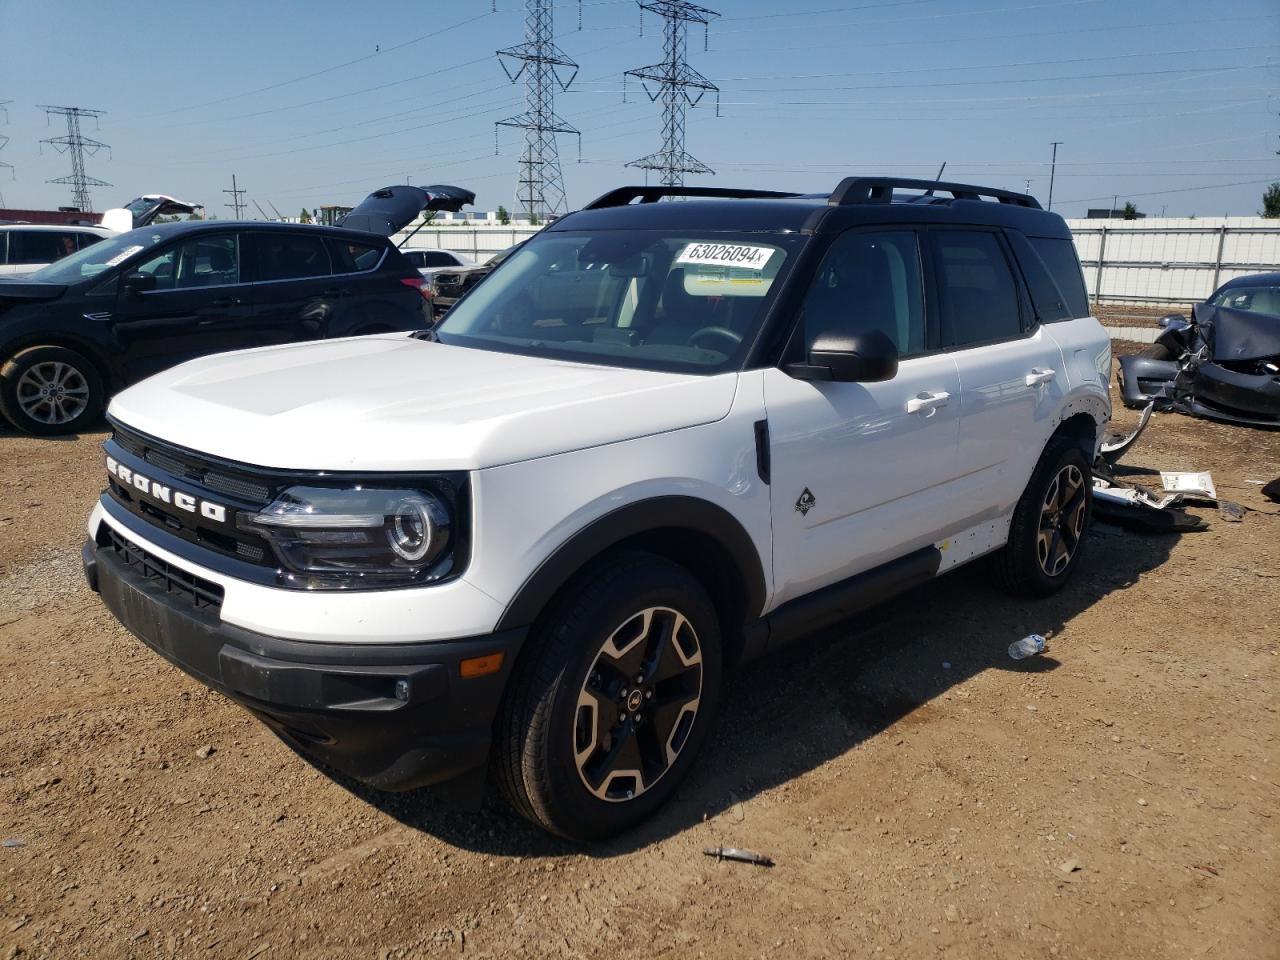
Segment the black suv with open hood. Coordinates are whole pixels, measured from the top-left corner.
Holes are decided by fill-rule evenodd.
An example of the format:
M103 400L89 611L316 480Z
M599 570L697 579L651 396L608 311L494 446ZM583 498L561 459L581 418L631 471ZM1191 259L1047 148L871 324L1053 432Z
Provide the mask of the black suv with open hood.
M415 330L431 324L425 280L388 239L427 210L458 209L475 195L458 188L397 186L375 191L336 227L258 222L189 221L148 225L100 242L18 281L0 282L0 413L19 429L42 436L80 431L98 418L108 396L131 383L191 358L224 351L323 338Z

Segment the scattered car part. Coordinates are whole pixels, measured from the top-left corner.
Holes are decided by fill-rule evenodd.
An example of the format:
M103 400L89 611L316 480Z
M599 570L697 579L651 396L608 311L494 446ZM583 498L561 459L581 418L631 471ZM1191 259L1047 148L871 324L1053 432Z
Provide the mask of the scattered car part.
M1267 483L1263 486L1261 491L1263 495L1272 501L1280 503L1280 476Z
M703 850L704 855L716 858L718 861L729 860L757 865L765 867L771 867L775 865L774 861L767 856L753 851L732 847L710 847Z
M1099 450L1099 458L1109 466L1114 466L1119 460L1132 446L1139 436L1145 429L1150 421L1154 407L1154 402L1147 404L1143 409L1136 428L1127 435L1109 435L1101 444Z
M1207 471L1199 472L1186 472L1160 471L1162 487L1166 491L1187 494L1199 494L1212 501L1218 501L1216 490L1211 474Z
M1098 518L1113 525L1140 532L1194 532L1208 528L1203 520L1172 508L1182 500L1182 494L1170 494L1158 497L1141 488L1121 486L1095 476L1093 491L1094 512Z

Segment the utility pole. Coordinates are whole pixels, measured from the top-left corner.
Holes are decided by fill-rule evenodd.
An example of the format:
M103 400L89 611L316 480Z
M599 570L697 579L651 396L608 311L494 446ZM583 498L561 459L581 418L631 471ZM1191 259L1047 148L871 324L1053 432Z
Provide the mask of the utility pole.
M578 65L560 50L553 40L553 0L526 0L524 43L496 51L499 62L513 84L523 78L525 87L525 109L523 113L495 123L497 127L513 127L525 130L525 146L520 162L521 174L518 179L517 198L531 222L536 223L551 215L566 212L566 198L556 139L558 133L580 135L579 131L555 112L555 89L567 91L578 71Z
M637 0L641 13L643 31L643 12L647 10L664 18L664 60L660 63L628 71L624 75L624 100L626 76L640 80L651 102L663 101L663 146L659 151L630 162L625 166L657 171L663 186L683 186L685 174L701 175L714 174L714 170L692 156L685 150L685 121L686 109L697 105L708 92L717 94L717 115L719 87L688 65L686 57L687 26L692 22L704 25L704 48L706 44L706 33L711 19L720 16L717 12L684 0Z
M242 219L242 211L246 205L242 199L243 194L247 191L238 187L235 174L232 175L233 187L229 190L225 189L221 192L228 194L232 197L232 202L223 205L234 210L234 219L238 220Z
M8 113L6 107L13 100L4 100L0 102L0 112L4 113L5 124L7 124L8 120ZM0 160L0 170L7 169L11 170L11 179L16 179L16 175L13 172L13 165ZM0 134L0 151L6 146L10 139L8 136ZM2 192L0 194L0 207L4 204Z
M1065 142L1059 141L1053 141L1052 146L1051 173L1048 198L1048 210L1052 211L1054 181L1056 170L1056 155L1058 146L1062 145Z
M1029 195L1031 191L1032 178L1025 178L1025 188L1024 192Z
M109 145L83 136L80 129L80 120L84 117L92 118L96 121L105 111L74 107L39 105L39 109L44 109L48 118L55 115L66 117L67 135L60 137L50 138L40 141L42 145L47 143L60 153L69 153L72 163L72 172L70 176L45 181L54 184L63 184L72 186L73 204L80 212L93 212L89 186L112 186L107 182L88 176L85 171L84 160L86 154L92 156L102 149L110 150Z

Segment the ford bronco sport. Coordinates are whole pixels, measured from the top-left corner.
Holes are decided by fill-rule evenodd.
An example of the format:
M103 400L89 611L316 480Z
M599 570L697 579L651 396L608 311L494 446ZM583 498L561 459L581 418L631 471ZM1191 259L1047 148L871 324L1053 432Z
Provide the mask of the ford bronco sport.
M437 330L246 350L190 361L123 391L111 403L105 491L89 518L86 577L123 624L162 656L247 707L294 747L372 786L392 790L439 782L483 785L488 773L519 813L566 838L597 839L632 826L670 798L704 744L729 668L981 556L1010 590L1037 597L1060 588L1080 562L1091 505L1091 467L1109 411L1109 338L1091 316L1067 226L1029 196L957 184L849 177L827 196L699 188L620 188L543 230L458 303Z

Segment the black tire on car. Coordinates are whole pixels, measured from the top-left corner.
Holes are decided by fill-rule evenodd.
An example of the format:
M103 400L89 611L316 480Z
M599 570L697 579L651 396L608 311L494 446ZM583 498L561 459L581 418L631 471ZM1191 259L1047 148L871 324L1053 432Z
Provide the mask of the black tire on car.
M1089 462L1078 441L1060 435L1052 440L1043 453L1015 509L1006 546L993 556L992 565L998 586L1013 594L1032 597L1047 596L1064 586L1080 562L1092 508L1092 475Z
M715 608L699 581L681 566L651 554L628 550L595 562L589 572L569 588L528 642L499 716L494 749L495 777L508 802L527 819L570 840L600 840L634 826L669 800L689 770L707 734L718 704L723 664L720 632Z
M105 402L104 383L94 364L83 355L61 346L34 346L23 349L6 360L0 368L0 411L17 429L39 436L50 436L77 432L95 423L102 414Z
M1143 358L1163 361L1175 359L1175 355L1171 349L1162 343L1156 342L1145 347L1140 351L1138 355Z

